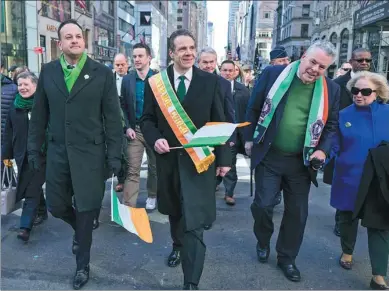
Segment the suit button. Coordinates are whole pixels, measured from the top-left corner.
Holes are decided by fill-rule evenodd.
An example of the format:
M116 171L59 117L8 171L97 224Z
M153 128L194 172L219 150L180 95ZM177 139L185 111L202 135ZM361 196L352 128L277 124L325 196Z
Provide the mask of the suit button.
M70 121L66 121L66 125L68 126L72 123Z

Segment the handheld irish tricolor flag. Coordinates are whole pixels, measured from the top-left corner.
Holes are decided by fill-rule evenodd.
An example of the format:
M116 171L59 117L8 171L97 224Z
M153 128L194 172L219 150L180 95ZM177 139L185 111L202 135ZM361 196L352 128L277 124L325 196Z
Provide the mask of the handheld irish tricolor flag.
M233 124L235 123L215 122L209 122L202 127L196 131L191 140L187 144L183 145L183 148L189 148L209 146L217 146L224 145L232 135L237 127L242 127L246 126L250 124L249 122L241 123Z
M136 234L139 238L148 243L152 243L153 239L149 221L148 216L144 208L135 208L131 207L121 204L118 198L116 193L113 188L113 182L111 185L111 220L115 222L123 227L130 232Z

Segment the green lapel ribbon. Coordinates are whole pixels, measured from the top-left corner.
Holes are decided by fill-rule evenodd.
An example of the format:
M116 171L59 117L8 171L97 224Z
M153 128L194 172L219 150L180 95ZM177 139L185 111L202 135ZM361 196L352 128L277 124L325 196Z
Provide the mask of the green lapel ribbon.
M65 81L69 94L71 90L80 74L86 62L87 58L87 54L84 52L76 66L72 69L67 69L67 64L64 57L64 54L61 55L60 60L61 65L64 73Z
M22 109L24 109L31 110L33 105L34 99L34 95L31 95L33 96L27 98L23 98L19 93L17 93L15 98L14 103L15 108Z

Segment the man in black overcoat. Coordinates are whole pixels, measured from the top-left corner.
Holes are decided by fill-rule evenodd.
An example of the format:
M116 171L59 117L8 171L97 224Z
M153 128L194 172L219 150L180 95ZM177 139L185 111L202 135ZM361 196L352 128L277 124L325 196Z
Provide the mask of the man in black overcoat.
M364 48L358 48L352 52L352 56L350 60L350 63L352 67L352 70L350 70L345 74L333 80L339 85L341 90L340 96L339 111L353 104L353 98L351 92L347 88L347 84L356 73L362 71L368 71L370 70L372 58L371 53L368 49ZM326 166L324 169L323 180L324 183L331 185L333 176L334 168L334 159L332 159ZM339 214L337 210L335 217L335 221L334 234L340 237L339 225L338 227Z
M77 268L73 283L74 289L80 289L89 280L89 266L93 221L101 206L107 175L119 174L121 163L122 127L120 109L116 86L111 70L105 66L94 61L85 55L85 42L82 29L76 21L71 19L64 22L58 27L59 45L63 53L60 59L51 62L43 66L40 75L32 111L28 142L29 165L38 172L42 169L42 161L39 154L41 147L45 140L46 132L48 141L46 172L46 192L48 208L54 217L60 218L71 225L75 232L75 236L73 240L73 253L76 254ZM76 209L73 208L72 199L74 194Z
M163 214L169 215L173 248L168 261L174 260L177 266L182 257L182 267L184 275L184 289L197 289L198 284L202 273L206 249L203 239L204 226L212 224L216 217L215 186L215 175L224 176L230 168L231 160L229 149L223 146L215 148L216 161L204 172L198 173L189 155L182 149L169 149L175 147L181 146L159 107L149 83L150 78L145 86L143 115L141 119L141 127L145 140L156 152L158 184L157 189L158 210ZM195 61L196 47L193 35L187 30L181 29L174 32L170 37L170 55L173 60L173 64L167 68L169 80L176 94L181 95L179 89L185 88L185 93L180 100L184 109L197 128L201 128L208 122L225 121L224 108L220 92L218 76L201 70L193 66Z

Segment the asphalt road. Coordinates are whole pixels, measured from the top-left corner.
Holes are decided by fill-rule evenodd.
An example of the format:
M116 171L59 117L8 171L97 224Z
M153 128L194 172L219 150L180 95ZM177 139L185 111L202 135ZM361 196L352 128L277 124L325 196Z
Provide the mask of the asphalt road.
M245 160L238 159L238 172L240 179L236 191L236 205L232 207L225 204L223 198L223 189L216 193L217 205L217 220L211 230L205 233L207 248L205 267L199 289L327 289L340 290L351 289L355 290L368 289L371 271L368 255L366 230L360 226L354 257L355 263L353 270L349 271L343 270L337 263L341 252L339 239L333 234L334 210L329 205L329 187L321 183L318 189L312 186L309 203L310 211L303 244L296 262L302 274L302 281L298 283L288 281L276 266L275 244L283 210L283 205L276 206L274 219L276 231L272 239L272 249L268 264L261 264L257 261L255 249L256 241L252 231L253 221L250 210L251 199L250 194L249 173ZM172 248L167 217L155 211L149 215L154 238L152 245L145 243L110 220L110 199L108 190L104 200L100 226L94 233L94 239L92 247L90 281L83 289L121 290L126 289L181 289L183 281L181 268L168 268L165 264L166 258ZM75 270L75 259L71 252L72 232L71 228L60 220L50 216L46 222L34 229L29 242L25 244L16 239L16 233L19 224L20 210L6 216L2 216L1 251L1 290L41 290L72 289L72 280ZM143 206L146 199L145 185L146 167L142 167L142 189L138 205Z

